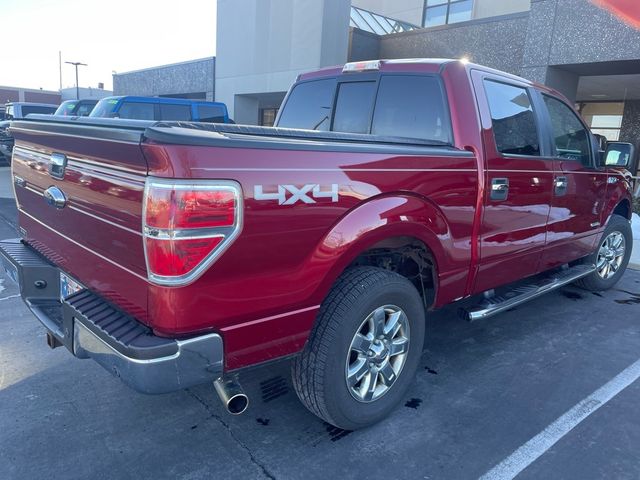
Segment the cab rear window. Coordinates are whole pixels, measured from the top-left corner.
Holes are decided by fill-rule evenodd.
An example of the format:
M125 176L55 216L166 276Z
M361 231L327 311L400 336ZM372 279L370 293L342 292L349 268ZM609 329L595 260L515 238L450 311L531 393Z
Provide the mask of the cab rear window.
M329 130L332 105L335 90L336 80L332 78L300 83L295 86L291 92L280 116L278 123L279 127L304 129L325 131Z
M290 94L279 118L278 126L283 127L333 131L375 135L381 137L400 137L438 144L452 144L452 137L444 91L437 76L431 75L383 75L355 81L341 81L333 78L304 82L296 85Z

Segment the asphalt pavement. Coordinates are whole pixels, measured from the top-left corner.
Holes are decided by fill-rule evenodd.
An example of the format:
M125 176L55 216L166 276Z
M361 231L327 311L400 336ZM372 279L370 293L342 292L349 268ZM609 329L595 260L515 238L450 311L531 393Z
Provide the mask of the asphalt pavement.
M210 384L161 396L144 396L129 389L90 360L76 360L63 347L52 351L46 346L44 329L18 298L18 290L4 274L0 279L0 479L62 478L69 479L183 478L188 479L331 479L370 478L445 479L510 478L517 472L522 479L640 479L640 408L640 272L629 270L615 289L595 294L570 286L491 319L470 324L457 318L452 308L429 315L425 350L415 383L393 416L364 431L348 432L327 425L306 411L292 391L287 361L245 372L240 378L252 402L246 414L234 418L225 413ZM0 239L15 236L15 212L6 169L0 169Z

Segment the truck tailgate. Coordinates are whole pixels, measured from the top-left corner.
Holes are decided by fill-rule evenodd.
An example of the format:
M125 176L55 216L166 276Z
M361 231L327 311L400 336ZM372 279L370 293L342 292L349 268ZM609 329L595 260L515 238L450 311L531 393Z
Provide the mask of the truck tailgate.
M16 141L13 154L12 169L21 233L27 242L81 284L100 294L143 322L147 322L147 282L141 230L142 200L147 167L140 145L144 125L123 127L117 124L94 126L69 122L29 121L15 122L11 129ZM54 198L61 196L64 204L55 205Z

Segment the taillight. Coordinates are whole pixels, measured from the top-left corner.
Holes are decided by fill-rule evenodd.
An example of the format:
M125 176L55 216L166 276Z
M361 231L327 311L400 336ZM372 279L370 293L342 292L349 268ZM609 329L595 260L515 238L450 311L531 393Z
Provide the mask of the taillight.
M145 187L143 215L143 232L148 278L155 283L175 286L188 284L198 278L234 240L240 232L242 221L242 195L240 185L232 181L186 180L177 180L149 178Z

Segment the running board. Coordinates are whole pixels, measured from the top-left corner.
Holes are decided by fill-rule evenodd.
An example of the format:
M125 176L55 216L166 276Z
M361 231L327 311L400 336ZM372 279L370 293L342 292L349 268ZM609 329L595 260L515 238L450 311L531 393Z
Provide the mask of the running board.
M469 321L484 319L505 311L584 277L595 271L595 265L578 265L573 267L565 268L552 274L536 281L514 287L498 295L494 294L486 298L478 304L472 305L468 307L459 309L462 317Z

